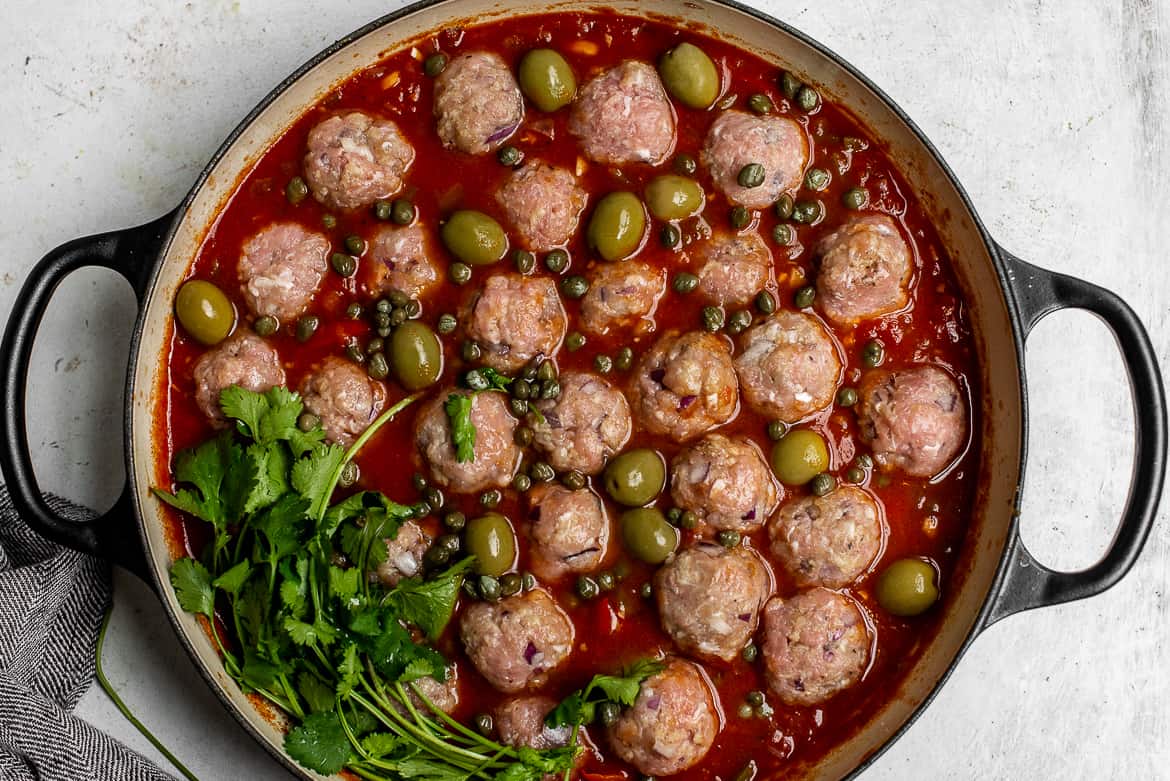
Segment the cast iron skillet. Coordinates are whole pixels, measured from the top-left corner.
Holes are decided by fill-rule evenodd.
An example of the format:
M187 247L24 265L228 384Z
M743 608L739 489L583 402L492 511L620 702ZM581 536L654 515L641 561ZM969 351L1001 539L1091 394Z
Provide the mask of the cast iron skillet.
M16 299L0 348L0 385L3 395L0 416L0 466L16 509L46 538L126 567L157 589L180 638L208 683L242 725L294 773L307 774L276 747L227 695L224 685L182 627L162 570L152 564L141 491L134 483L151 479L136 472L132 438L137 362L144 333L147 307L158 286L162 262L185 216L216 166L259 116L305 75L342 49L387 25L442 3L428 0L397 11L352 34L312 59L265 98L226 140L179 208L147 225L75 240L52 251L35 266ZM1129 378L1135 412L1135 458L1129 493L1114 539L1102 559L1086 570L1071 573L1050 570L1034 560L1022 543L1013 511L999 556L998 567L972 624L951 657L906 717L880 728L885 736L861 759L832 774L852 776L861 771L903 732L928 703L976 635L1003 617L1025 610L1092 596L1114 585L1137 560L1154 521L1164 479L1167 445L1166 401L1156 358L1146 331L1130 307L1114 293L1087 282L1027 264L991 240L959 184L928 140L894 103L858 71L824 47L782 23L730 0L704 0L703 5L737 12L754 23L771 26L827 60L865 88L903 124L955 192L991 262L1010 326L1014 354L998 360L1014 359L1018 366L1020 412L1016 493L1011 510L1018 510L1023 481L1027 427L1022 348L1032 328L1049 313L1066 308L1086 309L1101 318L1116 337ZM56 286L74 270L89 266L107 267L127 277L141 306L133 340L125 400L127 484L115 506L106 514L81 524L56 515L41 495L34 475L25 424L25 393L33 340ZM984 350L981 361L996 359Z

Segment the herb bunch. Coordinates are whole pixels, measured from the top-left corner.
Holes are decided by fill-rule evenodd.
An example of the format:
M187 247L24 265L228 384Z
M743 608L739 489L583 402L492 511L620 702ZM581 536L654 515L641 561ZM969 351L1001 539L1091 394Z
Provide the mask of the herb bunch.
M234 386L221 393L221 408L235 428L177 456L174 468L173 490L153 489L157 498L209 524L214 536L200 558L183 558L172 564L171 581L182 608L206 620L227 672L246 693L255 693L281 709L293 725L285 739L285 750L306 768L328 775L347 769L364 779L418 779L428 781L498 778L508 781L537 781L546 774L568 772L578 749L574 746L543 751L504 746L479 734L436 708L416 683L424 678L446 681L449 662L429 644L441 635L453 614L470 558L426 579L411 577L389 590L370 580L369 573L388 558L386 543L415 511L375 491L361 491L331 504L342 470L371 435L419 396L409 396L383 413L348 450L326 442L320 424L305 432L296 426L304 407L297 394L279 386L260 395Z

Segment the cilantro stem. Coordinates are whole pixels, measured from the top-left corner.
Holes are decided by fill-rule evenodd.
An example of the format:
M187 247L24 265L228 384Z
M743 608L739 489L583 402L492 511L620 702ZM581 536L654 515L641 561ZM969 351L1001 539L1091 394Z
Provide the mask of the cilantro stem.
M101 688L111 699L119 711L188 781L199 781L197 777L181 762L175 757L159 739L154 736L130 710L107 679L102 666L102 654L105 638L113 611L113 605L104 615L97 640L95 654L95 666L96 678Z
M332 474L325 497L329 497L333 495L345 467L355 457L358 452L381 427L390 421L400 412L422 397L424 392L420 391L402 399L379 415L362 433L355 441L346 452L342 460ZM321 511L315 521L320 522L323 518L328 504L323 502Z

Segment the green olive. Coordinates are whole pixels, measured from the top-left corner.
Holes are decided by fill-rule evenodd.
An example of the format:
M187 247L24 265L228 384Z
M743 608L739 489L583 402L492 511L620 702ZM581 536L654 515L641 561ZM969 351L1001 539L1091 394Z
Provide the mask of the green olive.
M771 465L774 472L781 482L790 485L803 485L829 468L829 455L825 440L816 432L806 429L798 429L788 433L778 440L773 447L771 454Z
M176 315L180 323L189 334L202 344L210 346L219 343L231 333L235 325L236 315L234 306L224 293L215 284L202 280L194 279L188 281L181 286L176 297L175 308Z
M613 261L624 259L634 253L642 243L646 220L643 204L632 192L614 192L603 197L595 208L588 226L587 235L590 244L604 260Z
M389 343L389 357L399 383L408 390L418 390L431 385L437 381L443 370L443 352L438 338L428 326L418 321L411 320L402 324L393 331Z
M646 202L651 214L659 220L668 221L680 220L691 216L700 210L704 202L704 192L696 181L682 176L669 174L656 177L649 182L645 190Z
M877 583L876 594L879 603L885 610L894 615L906 617L919 615L928 609L937 601L939 594L936 569L924 559L908 558L897 561L883 572Z
M503 258L508 249L508 241L503 229L497 221L482 212L470 210L461 210L452 213L440 230L442 241L449 251L459 260L472 265L487 265L497 262Z
M680 532L666 520L662 512L655 508L640 508L627 511L621 515L620 523L623 541L630 554L643 561L652 564L659 564L665 561L678 547L680 540Z
M613 499L621 504L632 507L641 507L653 500L664 489L666 478L666 467L662 456L656 451L644 448L629 451L620 455L611 461L605 471L603 480L606 490Z
M569 64L557 51L550 49L535 49L527 53L521 60L518 71L518 80L522 92L536 107L545 112L553 112L569 104L575 95L577 86L574 74Z
M474 569L478 574L497 577L509 571L515 562L516 556L516 535L508 519L499 513L487 513L468 522L464 532L464 547L469 554L475 557Z
M662 55L659 64L659 72L665 87L673 97L689 107L697 109L706 109L717 99L720 89L720 80L719 73L713 61L699 48L689 43L683 43Z

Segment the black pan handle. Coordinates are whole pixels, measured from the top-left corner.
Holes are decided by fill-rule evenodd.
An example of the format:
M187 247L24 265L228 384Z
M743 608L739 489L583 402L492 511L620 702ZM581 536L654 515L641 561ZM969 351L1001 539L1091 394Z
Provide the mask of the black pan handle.
M982 624L984 628L1011 614L1041 606L1053 605L1096 595L1117 583L1136 562L1154 523L1165 476L1167 457L1167 404L1156 355L1145 329L1132 309L1115 293L1085 281L1035 267L1000 248L1025 337L1042 318L1054 311L1067 308L1083 309L1097 315L1114 333L1127 371L1134 407L1135 433L1135 455L1128 495L1118 528L1107 552L1097 563L1079 572L1057 572L1042 566L1031 556L1020 538L1018 525L1014 526L997 587Z
M69 520L53 510L41 493L34 472L26 428L26 399L28 373L35 336L54 292L66 276L83 267L98 266L115 270L128 279L141 305L158 254L177 212L173 212L142 226L74 240L51 251L31 271L15 301L0 347L0 391L3 395L0 417L0 467L14 507L33 529L50 540L79 551L89 553L122 566L151 583L133 511L129 484L125 486L115 506L104 515L85 521Z

